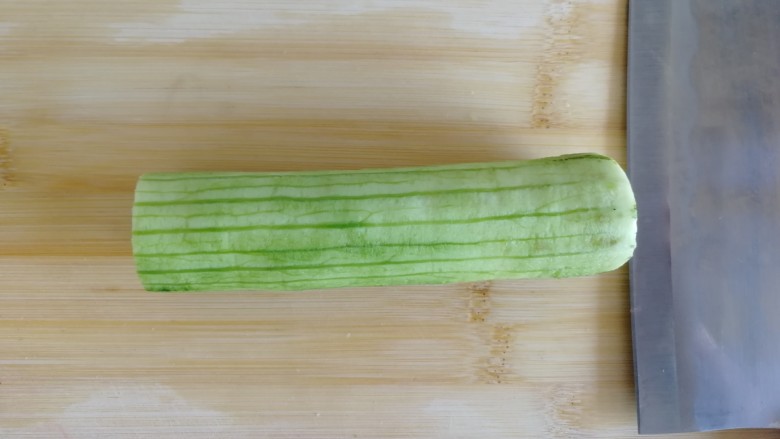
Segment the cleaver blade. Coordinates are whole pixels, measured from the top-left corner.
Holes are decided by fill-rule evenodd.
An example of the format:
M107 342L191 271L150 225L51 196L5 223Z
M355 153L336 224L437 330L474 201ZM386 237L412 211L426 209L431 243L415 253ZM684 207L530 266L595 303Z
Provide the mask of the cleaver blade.
M638 204L638 246L630 267L633 347L640 434L647 434L744 428L780 428L780 169L780 0L631 0L629 5L628 104L628 169Z

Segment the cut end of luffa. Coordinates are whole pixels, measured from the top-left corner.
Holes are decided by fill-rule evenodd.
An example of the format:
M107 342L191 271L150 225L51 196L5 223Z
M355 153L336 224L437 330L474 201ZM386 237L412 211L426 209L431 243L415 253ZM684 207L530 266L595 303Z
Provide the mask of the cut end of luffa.
M590 275L617 269L632 257L635 246L637 212L634 196L627 176L615 160L598 154L579 154L531 160L389 169L271 173L159 173L143 175L138 181L133 209L133 251L139 275L147 291L299 290L345 287L456 283L496 279L555 278Z

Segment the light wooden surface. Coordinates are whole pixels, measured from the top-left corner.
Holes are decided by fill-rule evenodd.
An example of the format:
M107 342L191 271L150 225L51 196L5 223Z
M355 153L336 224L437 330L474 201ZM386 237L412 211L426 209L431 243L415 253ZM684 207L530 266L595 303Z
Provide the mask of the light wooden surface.
M141 290L130 255L129 230L133 185L139 174L151 171L340 169L540 157L580 151L602 152L624 161L625 1L307 0L293 2L262 0L0 1L0 437L115 438L453 438L634 437L635 426L626 270L581 279L506 282L436 287L381 288L294 293L150 294ZM771 432L738 432L685 437L779 437Z

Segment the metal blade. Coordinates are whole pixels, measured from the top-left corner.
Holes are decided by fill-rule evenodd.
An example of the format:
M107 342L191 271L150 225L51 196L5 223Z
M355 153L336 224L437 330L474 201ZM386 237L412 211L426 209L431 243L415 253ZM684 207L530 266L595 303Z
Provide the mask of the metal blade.
M639 218L638 246L631 265L632 319L640 434L753 427L780 427L780 271L780 0L631 0L629 12L629 75L628 120L629 174L636 192Z

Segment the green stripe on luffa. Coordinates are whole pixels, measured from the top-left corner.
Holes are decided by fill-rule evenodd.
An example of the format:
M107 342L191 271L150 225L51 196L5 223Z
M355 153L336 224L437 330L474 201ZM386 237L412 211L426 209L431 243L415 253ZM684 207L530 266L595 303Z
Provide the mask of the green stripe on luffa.
M445 247L475 246L488 244L515 245L519 243L535 243L553 240L577 238L587 236L593 238L599 238L605 235L589 234L580 234L553 236L530 237L510 240L503 239L483 240L479 241L399 243L384 243L380 242L369 244L345 245L324 247L276 248L259 248L247 250L230 249L226 250L162 253L135 253L135 258L160 258L215 255L248 255L252 256L269 255L333 252L334 251L344 252L355 251L363 253L372 250L388 248L401 248L407 250L415 248L422 248L429 249Z
M526 212L549 212L575 209L587 204L589 193L600 190L598 180L567 186L552 186L537 191L544 191L545 196L530 196L521 190L442 195L435 197L417 197L410 199L398 199L379 204L376 199L360 200L345 200L325 202L305 202L285 203L283 208L277 203L248 203L219 205L209 204L171 206L165 209L166 214L161 215L158 207L136 206L134 210L138 230L149 229L151 225L158 229L193 228L235 226L262 224L274 225L283 224L381 222L403 222L413 218L425 218L431 216L433 211L439 217L448 218L454 221L473 218L479 210L499 215L508 215ZM561 193L561 189L569 187L568 191Z
M141 275L167 275L174 274L207 273L250 272L304 270L328 270L360 267L364 268L381 266L386 267L394 265L415 265L435 263L466 262L499 260L503 261L548 258L555 258L567 256L580 256L593 254L591 252L567 252L563 253L539 254L520 256L481 256L477 258L450 258L438 259L404 260L400 261L392 260L364 263L366 262L333 264L299 265L245 266L232 266L171 270L138 270Z
M224 234L216 233L200 235L197 240L199 244L197 254L155 257L147 255L155 252L178 253L192 253L192 246L179 235L150 235L134 237L134 241L148 249L146 253L136 255L140 263L158 268L183 266L194 267L213 266L216 260L229 260L232 265L283 264L299 262L324 263L355 260L374 261L415 257L428 258L446 257L467 254L493 254L522 255L563 248L579 251L602 248L620 240L610 232L624 220L611 218L607 221L600 221L596 227L572 218L571 226L567 228L573 236L563 235L541 238L527 234L522 222L508 221L498 222L479 231L467 224L460 225L354 229L348 234L342 229L312 229L287 231L231 232L229 240ZM427 241L408 238L416 234L427 237ZM464 244L449 244L458 237L464 240ZM258 234L263 238L261 243L255 237ZM320 242L312 247L311 242Z
M182 199L225 198L244 197L247 192L262 197L273 195L297 197L302 190L312 195L340 193L350 193L355 186L360 186L360 192L365 195L382 192L402 192L420 190L413 179L408 178L407 173L353 171L349 173L319 173L235 174L189 180L170 180L147 175L140 180L137 191L147 201L168 201ZM437 168L420 172L426 179L426 189L433 191L457 188L463 186L473 189L481 189L522 184L560 183L562 179L598 179L599 169L588 168L587 163L580 160L561 161L553 171L546 167L528 166L528 161L512 162L514 166L484 167L473 169L474 165L463 168L443 170ZM470 177L475 173L491 173L491 179L475 179Z
M554 239L539 240L521 224L505 221L476 232L472 225L424 226L413 228L380 228L358 229L311 229L292 231L233 232L229 234L209 234L197 235L197 252L227 252L223 254L165 257L160 257L138 262L154 265L180 264L189 265L195 263L206 266L214 263L216 257L230 260L232 264L248 263L247 259L239 254L231 254L230 250L241 252L265 248L273 251L257 255L279 263L291 260L304 260L311 262L338 260L360 257L363 261L372 258L388 258L406 254L432 255L437 256L477 251L483 248L495 248L502 247L523 254L549 248L556 249L562 247L567 239L571 241L572 248L584 249L591 245L602 247L611 239L621 240L619 236L615 237L612 229L620 226L625 220L617 219L601 222L596 227L570 217L571 222L566 234L581 235L577 238L567 238L563 234ZM180 235L148 235L132 237L138 248L146 249L145 253L187 253L195 251L191 241ZM480 247L461 245L437 245L433 243L454 242L457 238L471 242L481 242ZM327 250L334 247L346 247L338 250ZM278 252L287 248L290 252ZM409 235L421 237L416 240ZM386 243L395 245L382 246Z
M491 278L500 278L498 273L514 273L506 278L513 278L520 274L524 277L541 277L540 273L547 273L542 277L561 277L565 275L581 275L589 273L593 268L591 260L604 254L602 251L572 255L561 255L554 257L557 262L553 270L543 258L529 258L525 259L498 257L420 263L398 263L386 265L369 265L334 267L313 267L261 269L257 270L250 267L245 267L239 270L228 270L213 272L153 273L142 274L145 284L171 284L188 285L187 290L198 290L209 289L208 285L224 282L259 283L264 284L264 289L285 289L288 283L298 281L307 281L315 288L334 279L352 278L356 279L375 278L397 279L408 276L416 276L422 273L433 273L450 272L449 277L461 281L479 280L472 277L473 273L494 274ZM601 261L598 268L607 268L609 262Z
M138 188L137 193L152 201L162 201L179 199L185 196L189 199L200 199L200 195L208 194L212 197L217 196L221 197L248 192L261 194L265 191L277 194L281 192L287 192L295 194L301 189L310 189L326 191L337 189L347 191L358 186L365 190L366 183L357 183L353 181L341 182L321 182L304 183L295 178L280 176L274 178L266 184L253 184L234 181L232 185L205 184L199 183L197 188L182 189L180 185L166 185L172 187L154 190L143 189L151 181L155 187L163 185L160 181L166 180L148 180L144 178L144 184ZM568 173L536 173L526 176L526 179L536 181L546 181L556 185L561 177L571 179L571 173L584 180L598 178L598 174L584 174L581 169L573 168ZM401 175L394 180L374 180L367 184L378 187L399 188L403 191L412 191L416 185ZM435 177L428 182L426 186L436 190L442 190L451 186L453 182L452 176L445 175ZM494 171L497 180L505 179L504 173L514 172L513 168ZM489 182L484 182L484 187L473 187L473 189L490 189L496 187ZM243 176L234 178L251 181L253 177Z
M264 224L227 227L212 227L138 230L132 232L136 235L192 234L206 233L219 233L243 231L274 230L331 229L357 229L379 227L407 227L448 225L457 224L474 224L484 222L488 222L514 220L526 218L559 217L570 215L596 212L613 209L612 207L581 208L558 212L523 213L519 214L456 220L434 220L379 223L358 221L352 222L293 224L272 225Z
M488 190L422 191L387 195L365 196L349 196L307 197L305 193L294 199L271 199L263 198L250 201L242 199L239 204L228 198L227 203L220 203L215 200L207 202L155 203L151 206L144 202L138 202L134 208L135 230L144 235L149 230L172 229L187 229L192 231L211 228L215 230L230 227L291 225L295 228L302 228L307 224L328 224L328 228L344 225L348 228L355 224L374 223L406 223L411 218L425 218L437 215L454 222L473 219L481 211L489 212L512 219L528 213L539 213L543 215L555 210L573 210L585 205L593 205L588 201L591 193L603 191L600 179L581 182L564 182L560 184L526 185ZM529 196L529 192L543 191L545 196Z
M483 189L458 189L431 191L421 191L390 193L375 193L356 195L304 196L278 196L256 197L189 199L170 201L142 201L136 202L136 206L157 206L164 207L182 205L214 204L219 205L239 203L244 204L278 202L324 202L405 198L430 196L435 197L449 195L477 194L481 193L488 194L526 190L556 188L564 186L581 184L581 180L557 183L533 184Z
M139 273L146 288L154 290L263 289L299 289L369 285L396 285L503 278L546 277L590 274L618 267L630 256L634 243L635 224L633 196L625 174L614 161L600 156L585 155L518 163L460 165L398 171L262 174L159 175L145 176L139 181L133 213L133 247Z
M355 177L359 178L372 177L383 175L403 175L426 176L432 174L450 174L460 172L492 172L496 170L534 167L557 163L571 163L579 161L593 162L595 160L614 161L609 157L588 153L578 153L532 160L512 160L488 163L472 163L383 169L367 169L344 171L306 171L253 173L239 172L214 172L174 173L153 173L145 175L144 178L149 181L168 182L178 181L191 182L199 180L233 180L237 178L248 177L259 179L275 178L281 176L294 176L298 178L311 177L315 178L330 177Z
M168 179L161 179L148 175L143 176L143 181L152 183L156 189L139 189L139 193L146 195L155 194L195 194L211 191L222 190L278 188L281 184L286 188L300 189L323 188L347 188L364 184L358 180L364 179L363 175L356 172L349 174L301 175L294 173L285 173L268 175L246 174L200 178L192 180ZM402 185L407 185L411 183L404 173L381 173L381 179L372 173L372 184L393 186ZM528 177L541 178L556 178L566 174L561 172L538 172L528 173ZM432 182L446 180L452 177L452 171L444 173L440 172L432 172L428 179ZM519 166L495 168L491 171L498 176L514 172ZM458 172L464 176L472 172L485 172L485 167L476 169L463 169ZM210 180L226 180L224 184L215 183ZM327 177L328 183L322 183L323 177ZM568 169L578 169L573 166Z
M293 291L320 288L333 288L353 286L358 282L364 286L431 284L443 284L455 282L477 281L487 278L500 279L517 277L518 271L492 271L447 271L425 272L387 276L354 276L319 278L314 279L304 278L286 281L223 281L200 283L170 283L149 282L144 286L150 291L194 291L217 290L251 290L255 289L282 290ZM563 267L557 271L558 277L575 276L583 269L579 267ZM522 272L525 278L549 277L549 270L527 270Z
M170 264L171 256L135 255L148 260L143 262L155 271L175 271L185 264L189 270L210 269L214 268L212 256L229 254L229 266L244 267L271 267L309 265L314 266L338 266L342 264L353 264L358 256L360 263L371 264L380 264L386 261L403 262L412 260L429 261L454 258L489 258L497 255L519 259L536 257L543 252L552 252L559 248L566 248L572 253L584 253L601 250L611 244L615 245L620 241L609 235L591 235L590 239L584 241L577 237L506 241L478 241L466 243L440 243L398 244L363 246L348 246L324 248L287 250L273 249L266 251L218 253L176 254L176 264Z

